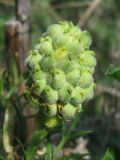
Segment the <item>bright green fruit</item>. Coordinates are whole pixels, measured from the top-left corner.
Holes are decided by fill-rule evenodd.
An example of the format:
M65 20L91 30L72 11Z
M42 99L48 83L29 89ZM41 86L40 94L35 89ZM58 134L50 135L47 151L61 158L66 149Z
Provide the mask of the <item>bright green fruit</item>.
M94 56L90 54L87 54L83 53L82 55L81 53L79 60L79 64L87 67L95 67L96 65L96 60Z
M39 68L32 71L31 76L33 81L35 82L37 80L42 79L46 79L46 73L41 70L40 67Z
M39 79L41 80L36 80L34 84L32 86L32 91L35 95L40 96L41 93L44 89L46 85L46 79Z
M93 78L91 74L88 72L83 72L80 77L79 84L80 87L85 88L89 87L89 85L93 82Z
M53 39L54 41L54 46L56 49L60 47L61 46L65 46L68 39L69 38L67 34L66 36L64 33L58 33L57 35L56 33L56 37L55 35Z
M56 104L52 104L52 105L47 104L45 109L45 113L49 116L52 117L56 115L57 113L57 105Z
M87 88L85 90L84 97L87 101L93 98L94 94L95 83L94 85L94 83L90 83L92 84Z
M89 55L95 56L95 52L90 50L86 50L85 52L84 50L84 54Z
M67 84L63 86L58 92L59 100L61 103L65 104L69 103L70 99L71 101L71 96L73 91L73 87L71 85Z
M65 37L64 31L63 27L59 24L55 24L53 25L47 28L49 29L47 31L48 35L50 35L50 38L51 36L54 42L53 45L56 49L60 47L58 46L64 46L64 44L67 39L67 37Z
M81 108L82 104L92 98L94 94L94 84L93 75L96 64L95 53L88 48L91 44L91 38L88 32L82 30L77 26L76 26L71 22L64 21L66 22L59 22L61 23L49 26L46 33L40 38L38 42L35 46L33 50L30 51L27 58L25 62L26 66L24 77L27 91L26 94L28 101L34 102L38 106L46 119L46 115L47 117L46 125L51 127L57 125L57 120L56 116L62 115L67 118L73 118L77 112L81 112Z
M81 75L85 72L87 72L91 74L92 76L94 72L94 67L91 67L80 65L80 75Z
M47 55L49 56L43 56L40 62L40 65L43 71L48 72L56 66L56 62L54 57L51 55Z
M63 107L62 112L63 116L67 118L68 119L70 119L74 117L76 113L77 109L76 107L69 103L67 104Z
M58 98L58 92L54 90L48 85L46 85L43 91L41 97L42 95L42 98L45 102L49 104L53 104L57 102Z
M41 53L42 54L46 55L50 55L50 54L54 53L52 42L52 39L48 36L49 37L45 37L44 41L42 41L39 49Z
M80 37L81 32L80 28L77 26L73 26L72 33L72 35L75 36L73 37L78 39L79 35Z
M82 103L83 103L85 99L84 98L84 91L85 93L84 89L80 88L81 87L76 87L73 92L72 94L71 103L76 106L77 106Z
M62 88L65 83L66 83L66 79L65 74L62 70L58 69L54 69L49 77L49 81L48 79L49 82L48 82L50 86L51 84L52 88L56 90Z
M69 55L70 55L75 59L77 59L75 58L81 54L83 50L82 45L80 45L78 40L74 39L73 38L73 42L72 39L69 43L69 40L67 46L67 51Z
M45 122L45 126L48 128L52 128L56 127L59 121L57 117L47 117Z
M72 72L67 73L66 78L68 83L69 83L74 86L76 86L80 78L80 70L79 69L75 69L71 71Z
M42 57L37 50L33 50L33 55L31 50L30 55L25 61L26 66L31 69L32 67L32 69L39 65L40 62Z
M72 59L72 55L69 55L69 57L63 60L62 59L62 64L60 60L60 62L58 62L58 67L66 73L66 74L75 69L76 71L76 69L80 69L80 65L75 61L77 60Z
M63 27L59 24L53 24L55 25L50 25L52 26L48 27L47 32L48 36L52 37L53 39L57 34L62 33L64 32Z
M88 47L91 45L92 41L90 36L88 32L86 31L82 31L84 32L81 32L79 39L79 40L83 46L84 49L90 48Z
M72 22L62 22L59 24L61 24L64 30L64 33L68 34L70 38L71 38L71 37L75 39L79 39L79 37L81 33L81 31L79 27L78 26L74 26ZM68 40L69 42L69 39Z

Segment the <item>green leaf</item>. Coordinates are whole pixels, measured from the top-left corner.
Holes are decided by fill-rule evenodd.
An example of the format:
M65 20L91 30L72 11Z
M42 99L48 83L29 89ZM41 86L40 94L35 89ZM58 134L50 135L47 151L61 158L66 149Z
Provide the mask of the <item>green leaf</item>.
M51 144L47 144L47 152L45 156L45 160L55 160L54 157L53 148Z
M103 160L115 160L115 158L112 150L107 149L106 153L105 154L102 159Z
M42 140L46 137L47 133L47 131L45 130L39 130L35 132L32 138L31 142L28 147L26 151L26 160L33 160L34 154L35 156L36 151L40 144Z
M92 133L94 131L90 130L85 130L81 131L77 131L76 133L71 134L70 138L73 138L81 136Z
M120 81L120 67L117 67L112 64L108 67L108 68L106 72L105 73L106 76L108 76L112 77L117 80Z
M0 155L0 160L5 160L3 156Z

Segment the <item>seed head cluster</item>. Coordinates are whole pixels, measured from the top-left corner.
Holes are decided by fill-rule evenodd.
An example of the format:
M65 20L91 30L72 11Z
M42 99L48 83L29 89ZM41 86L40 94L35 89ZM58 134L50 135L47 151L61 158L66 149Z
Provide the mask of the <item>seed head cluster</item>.
M39 41L35 46L29 53L27 58L25 62L26 67L24 75L25 83L26 87L25 91L25 95L28 100L32 105L37 106L49 117L55 118L58 115L67 119L73 118L77 112L81 111L82 104L92 98L94 94L94 88L95 86L93 77L94 69L96 65L95 53L91 50L89 48L91 44L91 37L87 31L81 31L79 27L72 24L72 22L67 22L65 21L58 24L54 24L48 27L47 32L41 37Z

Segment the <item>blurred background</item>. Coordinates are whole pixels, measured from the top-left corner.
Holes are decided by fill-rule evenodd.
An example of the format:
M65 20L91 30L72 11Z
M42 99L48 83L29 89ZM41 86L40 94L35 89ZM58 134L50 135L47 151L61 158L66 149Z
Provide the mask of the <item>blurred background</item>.
M114 64L116 66L120 67L120 0L60 0L31 0L30 5L30 25L31 45L32 47L36 43L39 38L46 30L48 26L54 23L65 20L73 21L73 23L78 25L82 30L88 30L92 37L93 42L91 48L96 52L97 64L95 74L96 89L95 93L95 97L89 103L85 105L82 117L77 128L77 129L92 130L92 133L84 136L80 136L74 139L74 147L70 144L66 147L65 151L65 155L69 155L71 153L83 154L87 153L91 153L91 160L98 159L99 156L103 155L106 150L109 149L112 155L110 160L120 160L120 83L113 78L110 77L105 74L110 64ZM0 0L0 74L6 66L5 36L4 31L6 22L7 22L15 16L15 4L13 0ZM2 113L4 109L0 108L0 126L2 129Z

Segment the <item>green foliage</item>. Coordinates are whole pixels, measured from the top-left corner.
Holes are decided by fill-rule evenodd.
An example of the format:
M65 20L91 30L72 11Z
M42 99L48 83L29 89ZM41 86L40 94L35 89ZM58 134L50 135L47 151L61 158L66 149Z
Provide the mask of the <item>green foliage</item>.
M112 64L111 64L107 70L105 74L106 75L112 77L118 81L120 81L120 67L117 67Z
M51 144L48 143L46 149L47 150L45 156L44 155L45 158L43 159L48 160L48 159L51 160L55 160L54 154L54 150Z
M107 150L105 154L102 159L103 160L115 160L115 158L112 150L108 149Z
M0 155L0 160L4 160L4 157Z
M35 132L29 145L25 153L26 157L26 160L32 160L33 159L40 144L46 136L47 134L46 130L39 130L35 131Z

